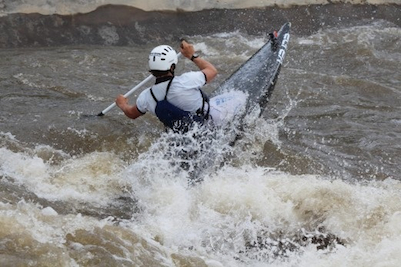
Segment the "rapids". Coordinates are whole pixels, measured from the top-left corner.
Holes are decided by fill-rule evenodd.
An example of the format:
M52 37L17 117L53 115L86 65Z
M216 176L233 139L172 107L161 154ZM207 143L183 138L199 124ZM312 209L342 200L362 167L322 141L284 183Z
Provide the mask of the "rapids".
M401 27L394 20L376 19L344 21L331 25L320 24L311 32L292 31L287 53L275 90L265 112L259 117L249 114L247 128L235 145L230 147L222 130L214 133L208 153L200 154L197 162L183 160L180 154L181 148L170 144L178 140L171 134L165 133L160 123L148 114L132 122L116 108L100 118L95 115L113 102L118 93L124 93L148 76L146 65L147 54L157 41L114 46L110 45L81 43L49 46L28 45L0 48L0 266L322 266L399 266L401 262L401 109ZM209 94L267 40L266 34L252 33L234 29L189 35L196 48L219 69L219 77L205 89ZM191 172L202 170L203 181L194 185L187 184ZM186 149L199 151L199 143L189 135L185 137ZM177 72L194 69L191 61L180 59ZM293 25L299 24L295 17L288 17ZM172 45L177 46L179 42L168 38ZM187 170L179 168L185 162Z

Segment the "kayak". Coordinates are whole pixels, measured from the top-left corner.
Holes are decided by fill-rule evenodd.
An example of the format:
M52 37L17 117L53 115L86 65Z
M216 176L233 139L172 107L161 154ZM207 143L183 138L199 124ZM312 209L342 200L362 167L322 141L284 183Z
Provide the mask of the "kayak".
M211 114L214 115L213 108L220 105L227 108L226 112L221 112L230 115L225 118L229 125L234 125L235 129L222 127L223 131L210 131L200 132L194 140L192 133L188 139L187 136L174 137L176 142L179 138L182 145L180 150L183 169L188 171L189 175L189 184L195 184L203 180L208 171L216 167L224 165L225 160L224 151L230 150L227 146L232 147L245 130L244 119L247 114L254 114L259 117L265 109L275 87L286 52L290 36L289 32L290 28L290 23L285 23L278 32L269 33L269 40L250 58L244 63L212 93L210 100ZM236 114L237 104L242 104L241 108ZM212 118L212 122L216 118Z
M240 91L244 97L244 104L243 113L250 113L257 107L260 116L265 109L275 87L286 52L290 36L289 32L291 24L286 22L278 32L269 33L269 40L250 58L244 63L227 79L214 91L211 100L211 107L218 105L222 102L228 102L236 98L234 94L238 95ZM234 108L237 104L227 105L227 109ZM226 118L229 121L233 118Z

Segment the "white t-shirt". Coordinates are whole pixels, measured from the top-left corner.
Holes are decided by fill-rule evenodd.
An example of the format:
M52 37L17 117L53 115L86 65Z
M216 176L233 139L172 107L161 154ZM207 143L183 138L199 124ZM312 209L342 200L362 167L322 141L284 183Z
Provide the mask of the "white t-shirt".
M183 74L179 76L175 76L172 82L166 99L172 104L186 111L195 112L202 107L203 99L200 90L200 88L206 84L206 78L203 72L199 71L191 71ZM143 113L150 112L155 115L156 102L152 96L149 87L138 96L136 103L138 110ZM167 86L170 80L159 83L152 86L153 93L159 101L163 100L166 95Z
M174 105L186 111L195 112L202 107L203 99L199 89L206 84L206 78L203 72L199 71L195 71L185 73L179 76L175 76L170 87L167 97L167 100ZM210 116L215 126L222 126L234 119L237 114L243 112L246 103L247 95L240 91L232 91L214 97L210 99ZM138 110L143 113L150 112L155 115L156 102L150 92L150 87L141 93L138 97L136 103ZM152 86L152 90L155 96L159 101L163 100L166 94L167 86L170 80L159 83ZM205 113L208 107L206 103L205 108Z

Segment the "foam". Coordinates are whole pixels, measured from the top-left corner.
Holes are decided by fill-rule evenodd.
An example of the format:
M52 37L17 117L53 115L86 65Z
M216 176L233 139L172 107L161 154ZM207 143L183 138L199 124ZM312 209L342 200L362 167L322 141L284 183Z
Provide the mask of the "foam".
M53 201L87 202L101 205L106 204L121 192L121 180L117 177L123 163L111 153L93 153L77 158L67 158L64 154L64 157L58 160L57 164L51 165L53 157L48 157L42 158L37 156L43 154L45 149L51 149L48 153L52 153L53 149L42 147L33 154L25 152L15 152L3 147L0 150L1 174L11 178L15 183L22 184L38 196ZM99 164L99 162L107 162L107 164Z
M231 266L258 266L258 257L264 262L277 263L271 266L334 266L346 262L354 267L373 262L378 264L382 261L390 265L401 258L396 253L401 244L399 240L400 230L399 223L401 216L399 211L401 200L398 191L401 185L398 181L392 180L363 184L352 184L339 180L334 180L314 175L294 175L267 169L244 165L239 167L226 167L205 179L201 185L188 189L182 179L166 180L159 176L159 185L154 184L149 187L137 188L140 201L146 214L133 223L133 229L151 234L164 246L181 250L192 246L199 254ZM301 233L307 236L334 234L346 244L334 244L322 253L316 251L316 245L306 243L304 247L296 238ZM247 243L258 240L271 245L252 251L247 247ZM280 251L277 242L284 242L281 251L283 258L273 254ZM236 257L243 261L243 265L232 259ZM246 255L238 252L249 250Z
M47 206L43 208L31 203L21 201L14 206L10 204L0 204L1 221L13 236L23 236L32 248L39 247L48 252L56 245L62 254L68 244L85 254L89 251L82 240L91 236L90 244L97 245L113 242L128 252L138 238L130 240L132 235L154 240L137 256L152 259L149 253L159 253L160 259L168 263L174 257L209 262L211 266L263 266L267 263L271 266L338 266L345 263L351 266L360 266L384 264L390 267L400 260L401 211L400 181L392 180L353 183L316 175L294 175L272 169L254 166L245 162L238 166L229 164L214 172L208 173L203 182L193 187L188 187L186 172L177 170L173 163L175 158L165 156L169 149L168 134L163 134L159 140L128 167L115 154L94 152L81 157L68 158L53 166L35 155L22 152L13 152L5 148L0 149L1 174L13 178L37 194L47 198L90 203L97 202L101 205L107 205L107 201L120 194L123 186L130 186L141 207L141 212L135 216L135 220L122 221L119 226L113 226L109 219L104 220L78 215L64 215ZM311 242L312 237L333 235L340 240L319 251L316 244ZM256 123L258 132L265 128L265 134L255 137L260 142L276 138L277 132L268 130L270 126ZM236 155L242 149L240 144L232 152ZM224 153L225 146L216 147L218 153ZM134 257L131 252L126 253L127 260ZM114 260L123 259L116 254Z

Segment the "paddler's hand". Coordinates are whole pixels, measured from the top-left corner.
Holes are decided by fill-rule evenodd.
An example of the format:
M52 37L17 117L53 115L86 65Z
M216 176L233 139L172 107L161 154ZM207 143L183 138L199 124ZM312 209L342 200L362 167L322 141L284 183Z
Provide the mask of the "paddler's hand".
M189 60L194 55L195 51L195 50L192 44L189 44L186 40L182 39L181 42L180 47L180 51L184 57L188 58Z
M141 113L136 106L137 105L129 105L128 103L128 99L122 95L119 95L116 99L115 103L125 114L128 117L132 119L136 119L138 117L144 114L145 113Z
M116 98L115 102L118 107L123 110L124 110L124 107L128 105L128 99L122 95L120 95Z

